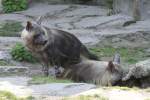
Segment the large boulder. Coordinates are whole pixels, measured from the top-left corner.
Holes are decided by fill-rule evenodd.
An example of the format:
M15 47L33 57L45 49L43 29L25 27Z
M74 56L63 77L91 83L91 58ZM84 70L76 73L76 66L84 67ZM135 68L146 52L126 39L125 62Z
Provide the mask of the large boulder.
M10 74L8 75L15 74L22 74L23 75L24 74L28 74L29 72L29 68L28 67L16 66L0 66L0 75Z
M115 12L121 12L121 13L135 17L135 18L143 20L144 19L148 19L150 14L149 9L150 11L150 0L114 0L113 4L113 8Z
M141 61L135 64L135 66L131 67L129 70L128 75L127 73L126 77L123 78L123 80L128 80L131 76L132 78L132 76L136 78L140 78L150 76L150 60L148 59L149 60Z
M122 81L127 82L126 86L127 84L131 84L131 81L133 85L136 85L140 87L145 88L150 86L150 59L147 60L143 61L141 61L137 63L133 66L130 68L129 69L128 73L124 76L126 77L123 77Z

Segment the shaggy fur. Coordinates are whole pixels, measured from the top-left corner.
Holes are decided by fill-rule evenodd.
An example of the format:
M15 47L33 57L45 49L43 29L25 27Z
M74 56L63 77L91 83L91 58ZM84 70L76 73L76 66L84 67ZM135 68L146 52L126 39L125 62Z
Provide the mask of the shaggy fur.
M73 65L70 67L69 68L69 69L65 71L64 77L66 77L71 79L75 81L81 81L85 82L98 84L103 86L107 86L114 85L120 80L121 80L122 76L122 70L120 66L119 62L111 62L113 61L108 62L100 61L86 60L82 60L80 63ZM119 60L114 60L117 61L121 61Z
M49 65L55 66L53 65L60 66L61 66L65 68L69 65L79 63L81 58L81 55L85 57L86 58L91 59L98 60L98 59L95 55L91 54L88 50L74 35L64 31L56 29L50 29L46 27L40 25L40 23L38 22L34 24L30 22L27 22L26 28L22 31L22 35L21 36L24 41L26 46L36 57L42 61L44 67L44 71L46 75L48 75L48 71Z

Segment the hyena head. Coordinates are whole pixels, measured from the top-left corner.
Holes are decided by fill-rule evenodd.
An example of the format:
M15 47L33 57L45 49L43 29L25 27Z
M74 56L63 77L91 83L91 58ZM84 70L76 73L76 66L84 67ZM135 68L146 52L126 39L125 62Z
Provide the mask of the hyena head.
M39 45L37 44L41 45L45 43L47 39L47 33L44 27L41 25L40 20L36 21L35 23L33 23L29 21L28 20L26 26L22 32L21 37L25 42L28 42L33 43Z
M114 59L113 57L113 61L109 61L108 64L107 69L106 67L106 72L110 74L110 83L113 85L115 85L117 81L118 83L119 79L120 81L122 77L122 72L123 74L122 69L120 65L120 55L119 54L115 54Z
M101 80L101 85L106 86L116 85L121 79L122 77L122 69L120 65L120 55L118 54L117 53L114 57L113 61L109 61L107 65L106 69Z

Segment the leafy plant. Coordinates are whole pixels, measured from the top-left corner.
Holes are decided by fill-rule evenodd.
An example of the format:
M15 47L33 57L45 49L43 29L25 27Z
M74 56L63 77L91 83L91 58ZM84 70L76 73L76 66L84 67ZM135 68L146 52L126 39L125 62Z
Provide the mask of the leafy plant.
M2 0L2 3L4 12L8 13L16 11L21 11L27 9L28 0Z
M32 55L31 53L27 51L27 49L20 43L18 43L12 48L11 53L11 54L14 60L21 61L25 61L35 63L36 61L36 60Z

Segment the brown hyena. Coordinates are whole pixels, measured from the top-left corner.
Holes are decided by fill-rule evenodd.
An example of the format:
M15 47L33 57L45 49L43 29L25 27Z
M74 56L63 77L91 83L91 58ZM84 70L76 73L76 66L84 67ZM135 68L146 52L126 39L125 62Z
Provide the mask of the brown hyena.
M63 68L67 67L67 65L75 64L80 62L81 55L89 59L91 59L98 60L98 59L95 55L91 54L85 46L81 43L79 39L74 36L73 34L57 29L53 29L42 26L39 21L35 23L30 23L32 22L28 21L26 26L24 30L23 29L22 34L21 36L27 48L43 63L43 66L45 75L49 75L48 74L49 65L54 66L54 65L58 66L62 66Z
M66 77L75 81L81 81L85 82L94 83L99 85L106 86L114 85L119 81L121 80L122 76L122 69L120 65L120 59L119 55L115 55L114 60L112 61L106 62L108 61L101 61L87 60L83 59L80 63L72 65L71 67L68 67L69 69L65 71L64 76L62 77Z

